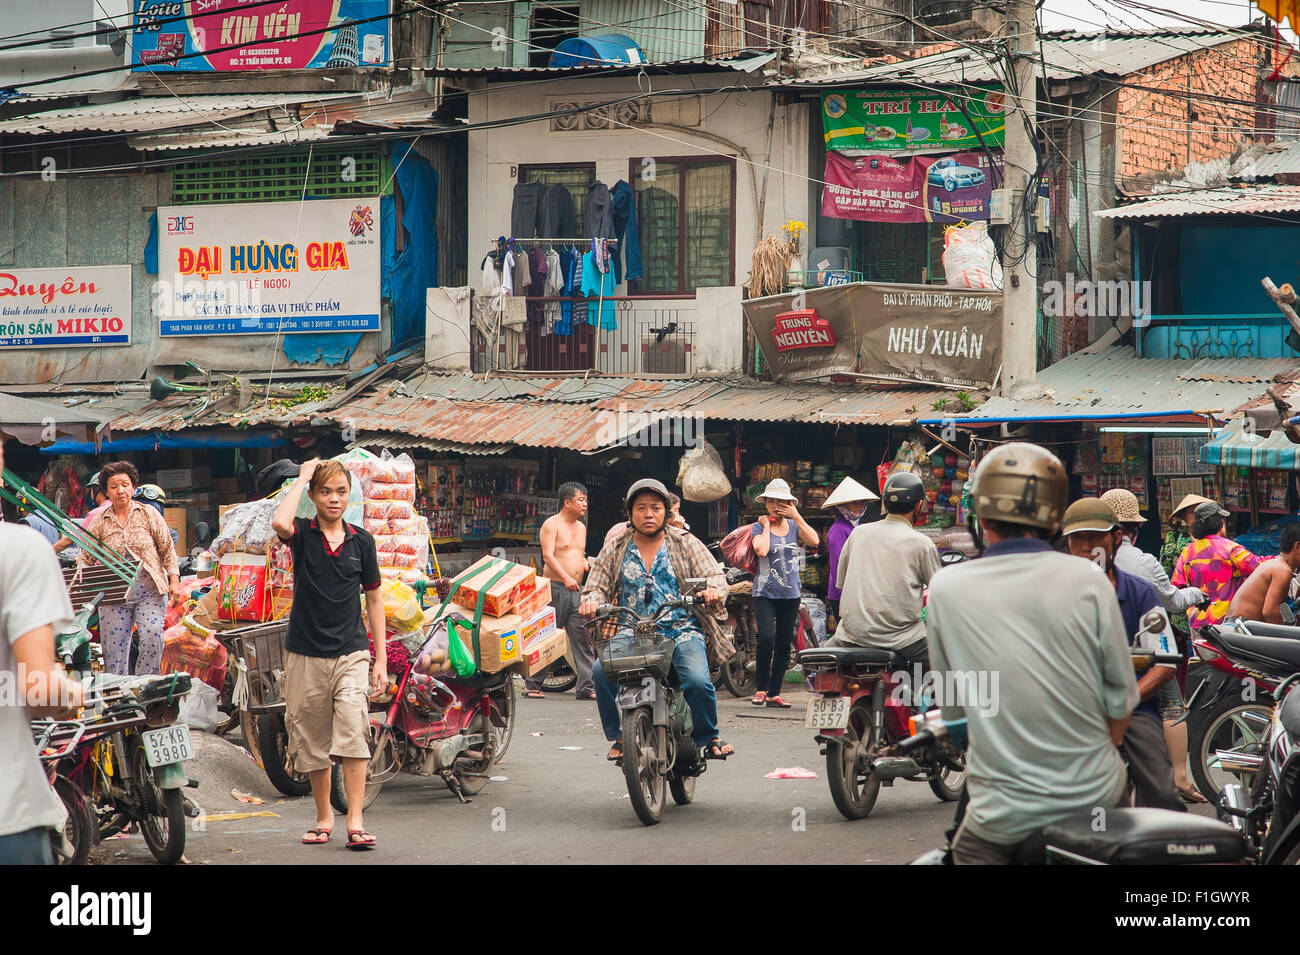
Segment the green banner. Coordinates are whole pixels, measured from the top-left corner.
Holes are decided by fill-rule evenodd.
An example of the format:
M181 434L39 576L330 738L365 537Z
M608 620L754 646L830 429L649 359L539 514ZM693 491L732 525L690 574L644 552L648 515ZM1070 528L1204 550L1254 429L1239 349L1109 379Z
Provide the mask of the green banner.
M1000 84L945 93L907 88L846 90L823 93L822 110L826 148L840 152L946 148L956 150L980 148L982 138L984 147L1000 149L1004 144L1006 96Z

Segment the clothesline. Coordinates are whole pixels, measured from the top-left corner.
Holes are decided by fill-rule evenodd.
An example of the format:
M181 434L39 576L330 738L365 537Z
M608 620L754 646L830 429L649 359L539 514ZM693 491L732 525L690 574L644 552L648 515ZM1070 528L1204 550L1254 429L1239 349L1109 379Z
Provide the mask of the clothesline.
M592 241L603 241L611 245L617 245L619 240L615 238L587 237L548 238L544 237L518 238L512 237L508 239L508 243L527 244L535 244L568 245L580 243L588 243Z

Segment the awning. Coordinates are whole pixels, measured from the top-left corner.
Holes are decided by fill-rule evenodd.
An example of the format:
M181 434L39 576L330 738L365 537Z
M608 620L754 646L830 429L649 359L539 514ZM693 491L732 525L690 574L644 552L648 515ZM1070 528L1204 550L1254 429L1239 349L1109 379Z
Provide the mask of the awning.
M0 435L10 436L24 444L36 446L60 437L77 439L90 444L105 423L102 419L81 411L76 411L54 404L0 392Z
M146 435L136 435L102 443L98 448L93 443L61 440L40 449L40 453L49 455L68 454L94 454L115 452L193 449L269 448L283 446L287 440L275 431L213 432L188 431L180 433L157 433Z
M1292 444L1281 429L1275 430L1264 436L1246 429L1244 418L1233 422L1203 447L1203 456L1206 463L1219 466L1290 470L1300 470L1300 445Z
M1092 353L1078 352L1039 372L1033 385L1009 396L994 397L968 414L921 418L920 424L954 423L966 427L982 427L1000 423L1140 421L1171 424L1201 424L1207 413L1223 421L1274 382L1295 377L1294 359L1208 358L1198 360L1137 358L1130 346L1115 346Z
M1262 215L1300 212L1300 185L1262 184L1250 186L1233 186L1194 190L1187 190L1158 195L1140 201L1109 209L1099 210L1093 213L1099 219L1138 221L1174 217L1212 215Z

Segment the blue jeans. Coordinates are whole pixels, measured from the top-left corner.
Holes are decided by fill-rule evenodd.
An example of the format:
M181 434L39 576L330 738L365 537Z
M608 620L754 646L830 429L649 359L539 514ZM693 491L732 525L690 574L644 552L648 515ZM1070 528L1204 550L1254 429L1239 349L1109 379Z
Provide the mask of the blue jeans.
M0 866L19 865L53 865L53 860L50 838L50 830L45 828L33 828L24 831L0 837Z
M694 742L702 748L718 737L716 693L711 681L705 641L702 635L689 630L678 637L673 657L673 667L680 678L683 693L692 714ZM622 737L621 712L617 705L614 688L604 674L598 658L592 671L599 713L607 740L616 741ZM613 647L627 646L632 640L631 634L619 634L610 641Z

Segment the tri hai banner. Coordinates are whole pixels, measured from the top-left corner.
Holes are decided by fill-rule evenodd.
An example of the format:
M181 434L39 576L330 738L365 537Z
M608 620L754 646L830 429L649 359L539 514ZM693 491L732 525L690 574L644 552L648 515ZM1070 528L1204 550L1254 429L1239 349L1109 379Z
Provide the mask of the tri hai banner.
M853 283L845 285L802 290L745 301L742 308L776 380L799 380L850 373L885 380L963 388L992 387L1002 363L1002 291L886 283Z

